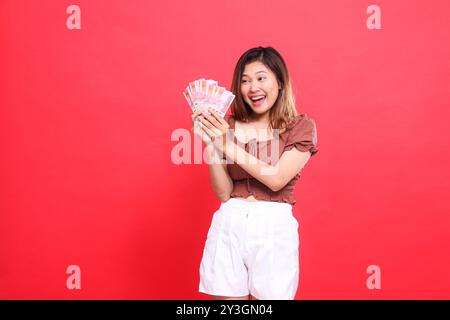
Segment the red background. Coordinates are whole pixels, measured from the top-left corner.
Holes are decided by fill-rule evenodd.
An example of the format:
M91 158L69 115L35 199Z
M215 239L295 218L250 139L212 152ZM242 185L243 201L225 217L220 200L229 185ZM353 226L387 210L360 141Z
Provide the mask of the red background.
M229 88L235 62L244 51L258 45L275 47L284 57L291 73L300 113L306 113L317 123L319 152L307 165L296 187L294 213L300 223L300 252L301 276L296 299L450 299L449 217L450 157L449 148L450 64L448 1L354 1L243 0L211 1L44 1L0 0L0 128L1 132L0 199L0 299L187 299L208 298L197 292L199 263L211 218L220 203L211 190L207 164L174 165L170 156L175 143L170 137L175 128L190 128L190 110L181 93L189 81L206 76ZM81 268L81 290L66 289L66 268L73 263ZM66 29L67 7L75 3L81 7L81 30ZM381 6L381 30L366 29L367 9L372 3ZM381 267L381 290L369 290L366 285L368 265Z

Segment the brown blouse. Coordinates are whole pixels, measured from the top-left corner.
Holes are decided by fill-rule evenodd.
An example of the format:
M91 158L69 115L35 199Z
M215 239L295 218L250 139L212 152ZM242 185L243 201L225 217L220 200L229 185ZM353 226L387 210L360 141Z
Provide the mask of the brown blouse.
M245 143L238 140L234 134L235 124L235 118L231 115L225 115L225 119L229 124L234 142L259 159L269 164L275 165L284 151L290 150L294 147L303 152L309 151L313 157L318 151L317 144L317 135L315 121L307 116L307 114L300 114L295 117L292 128L280 134L278 141L279 151L278 156L271 152L271 147L278 145L273 140L259 141L253 139ZM228 159L227 169L230 176L233 181L233 189L230 197L241 197L246 198L251 194L258 200L285 202L294 205L296 202L293 197L294 187L303 169L298 173L280 190L275 192L249 174L237 164Z

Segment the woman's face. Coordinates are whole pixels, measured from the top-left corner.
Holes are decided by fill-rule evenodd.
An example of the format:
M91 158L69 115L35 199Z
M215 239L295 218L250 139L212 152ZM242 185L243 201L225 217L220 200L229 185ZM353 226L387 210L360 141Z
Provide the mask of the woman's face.
M249 105L254 112L258 114L262 114L268 111L274 104L278 96L280 87L279 87L277 79L274 73L262 63L259 60L246 65L243 74L241 81L241 93L245 102Z

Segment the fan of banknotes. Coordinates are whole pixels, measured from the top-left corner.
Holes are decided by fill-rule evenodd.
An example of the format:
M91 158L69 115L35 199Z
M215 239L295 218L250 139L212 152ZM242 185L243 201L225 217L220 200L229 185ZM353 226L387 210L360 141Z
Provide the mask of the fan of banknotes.
M223 87L218 86L218 82L213 80L200 79L189 83L189 84L183 92L185 98L189 104L193 112L201 110L206 111L210 107L223 117L229 108L235 97L232 93Z

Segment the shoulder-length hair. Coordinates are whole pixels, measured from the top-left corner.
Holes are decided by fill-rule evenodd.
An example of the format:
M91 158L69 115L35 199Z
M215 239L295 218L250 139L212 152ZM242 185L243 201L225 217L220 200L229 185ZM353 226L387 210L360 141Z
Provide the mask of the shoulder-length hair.
M235 97L231 107L232 112L235 120L246 121L251 117L253 111L247 103L243 99L241 91L242 75L247 64L257 61L262 63L275 74L281 90L279 92L277 99L269 112L269 126L273 129L290 129L289 125L297 114L295 104L295 100L287 67L281 55L272 47L263 47L259 46L248 50L239 58L234 71L231 89Z

